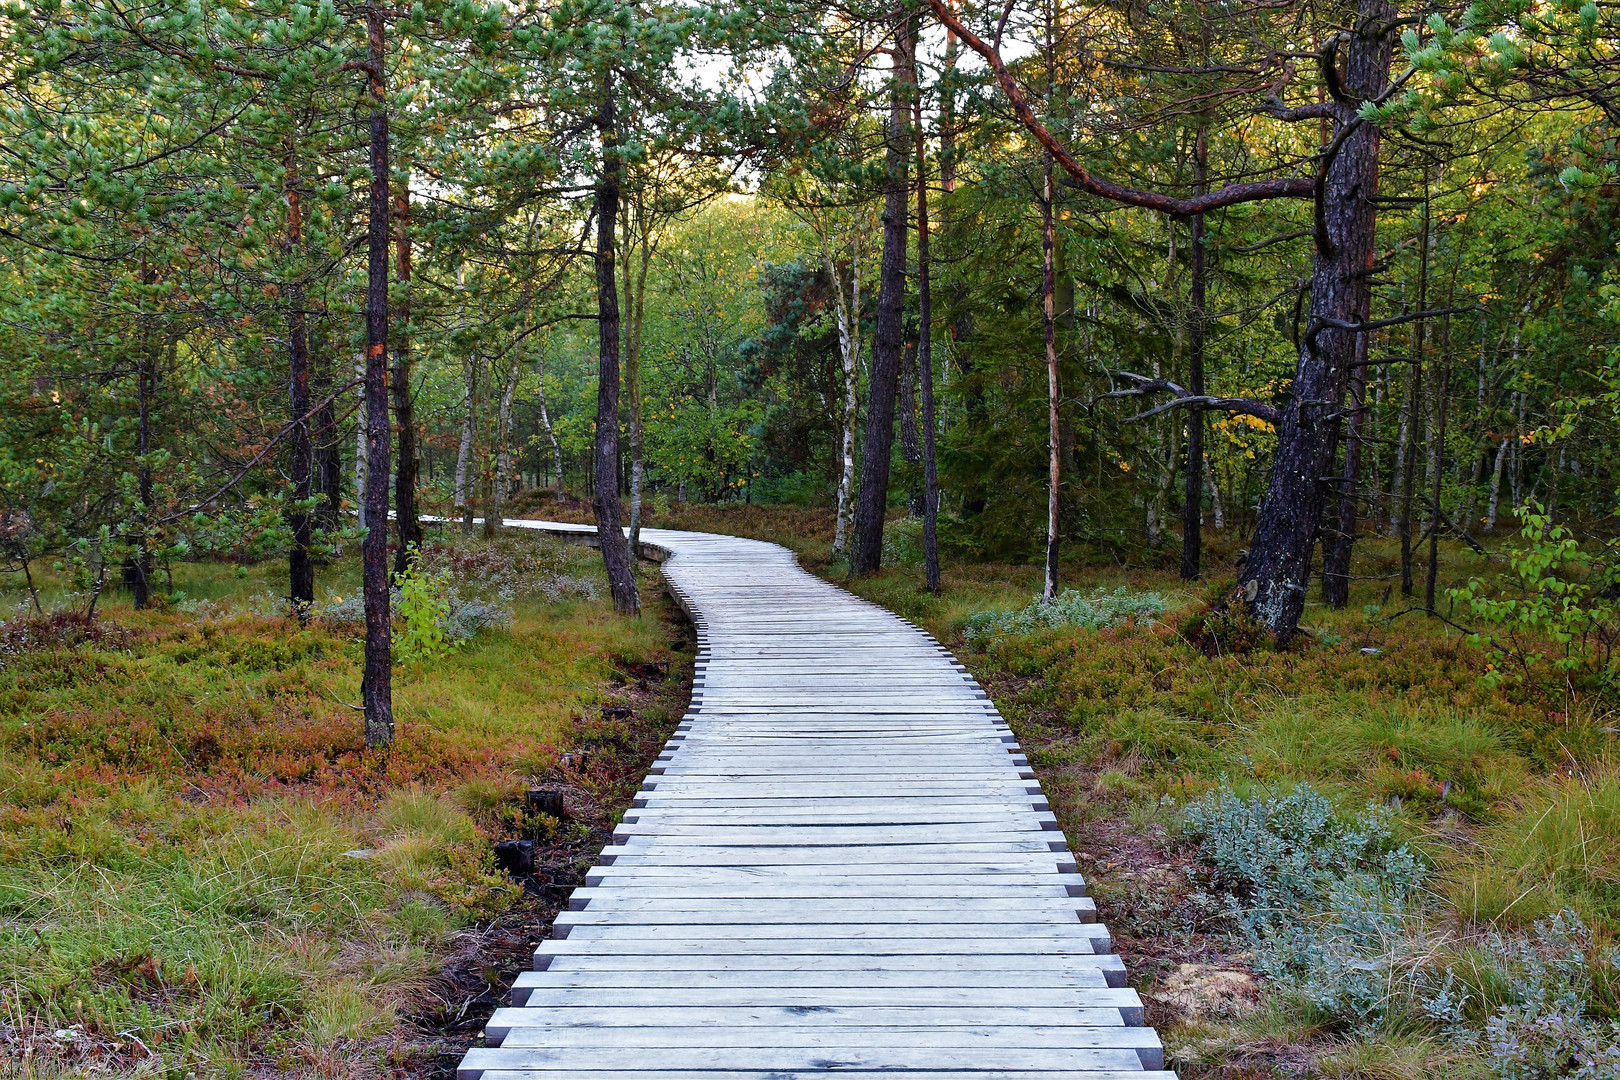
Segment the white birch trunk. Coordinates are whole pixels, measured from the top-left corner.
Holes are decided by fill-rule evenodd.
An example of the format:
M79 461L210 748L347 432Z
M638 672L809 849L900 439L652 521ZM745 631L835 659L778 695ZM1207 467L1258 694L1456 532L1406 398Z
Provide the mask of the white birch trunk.
M552 449L554 474L554 490L559 497L563 494L563 461L559 443L549 416L544 389L543 355L536 360L537 378L537 397L542 425Z
M491 510L486 531L499 529L503 523L504 504L508 495L512 459L510 443L511 409L513 399L521 373L521 364L515 356L502 391L497 417L497 449L495 471L491 486Z
M367 464L368 453L367 446L367 411L364 387L362 384L358 391L355 468L356 507L357 525L363 532L366 528L365 511L368 469ZM356 360L356 375L363 381L365 373L365 361L363 356Z
M477 368L476 357L469 357L464 365L466 401L462 432L455 473L454 496L454 507L462 512L464 529L471 529L469 474L474 441L476 401L476 380Z
M841 424L841 442L842 464L837 491L834 552L846 552L850 527L851 501L855 471L854 449L855 443L861 337L859 323L860 301L860 233L854 234L848 299L840 273L824 238L822 245L823 262L832 284L836 302L836 315L844 378Z

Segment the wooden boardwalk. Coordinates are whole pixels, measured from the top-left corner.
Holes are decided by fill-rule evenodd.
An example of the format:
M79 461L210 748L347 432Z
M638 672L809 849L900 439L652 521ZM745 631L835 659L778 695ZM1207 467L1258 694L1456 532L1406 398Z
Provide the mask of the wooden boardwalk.
M790 552L773 544L707 534L644 529L643 541L667 552L665 579L698 626L700 644L692 705L603 854L512 991L512 1007L498 1010L486 1028L487 1047L469 1050L457 1076L485 1080L789 1080L827 1073L900 1072L911 1080L1055 1080L1057 1076L1167 1080L1160 1042L1144 1016L1026 759L985 693L943 647L916 627L801 570ZM554 532L595 533L591 528L513 522Z

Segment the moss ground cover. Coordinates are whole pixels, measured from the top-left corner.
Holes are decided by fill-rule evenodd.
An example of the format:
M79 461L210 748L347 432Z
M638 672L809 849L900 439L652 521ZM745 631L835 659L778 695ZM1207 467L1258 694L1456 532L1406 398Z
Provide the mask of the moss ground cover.
M6 625L0 675L0 1067L24 1075L79 1075L89 1070L144 1075L437 1075L493 1005L502 968L522 955L593 853L683 708L691 642L648 572L649 616L625 621L611 614L594 552L525 535L494 541L444 540L428 554L450 568L461 599L505 608L511 622L481 629L449 656L398 666L394 685L400 737L389 751L365 751L357 711L360 640L344 609L357 572L347 559L326 568L322 614L304 628L280 614L271 588L280 566L177 565L178 602L140 613L108 594L93 634L22 618ZM521 883L495 869L491 842L522 833L539 841L541 872ZM568 820L525 816L523 791L534 782L565 792ZM467 943L506 940L509 955L492 959Z

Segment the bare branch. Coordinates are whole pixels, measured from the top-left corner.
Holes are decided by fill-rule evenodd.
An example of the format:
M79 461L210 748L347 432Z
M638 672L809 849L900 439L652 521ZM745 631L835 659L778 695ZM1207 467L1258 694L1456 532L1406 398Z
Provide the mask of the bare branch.
M1068 184L1090 193L1119 203L1157 210L1175 217L1187 217L1237 204L1276 198L1311 198L1317 191L1317 182L1311 178L1299 177L1230 184L1216 191L1192 198L1180 198L1160 193L1136 190L1092 174L1061 145L1034 111L996 49L969 30L943 0L926 0L939 21L985 60L996 76L1014 112L1022 124L1053 156L1066 172Z
M1273 425L1280 423L1280 412L1274 407L1251 399L1192 394L1183 387L1167 379L1148 377L1128 372L1118 372L1120 376L1136 383L1133 387L1104 393L1098 400L1113 398L1140 397L1162 392L1169 392L1175 395L1172 399L1143 412L1127 418L1122 422L1129 423L1150 418L1176 408L1189 408L1201 411L1214 411L1253 416Z

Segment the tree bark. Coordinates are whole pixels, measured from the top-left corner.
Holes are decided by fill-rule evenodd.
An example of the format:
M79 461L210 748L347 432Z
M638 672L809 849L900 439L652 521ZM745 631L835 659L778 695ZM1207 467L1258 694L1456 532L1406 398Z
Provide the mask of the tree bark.
M423 533L416 506L416 489L420 464L411 383L411 365L409 341L411 263L410 214L410 176L406 170L395 204L396 218L394 225L396 280L400 288L400 304L394 320L397 330L393 356L392 391L394 418L399 434L397 469L395 476L395 515L399 544L394 563L395 573L404 573L422 546Z
M366 628L363 691L366 746L373 747L391 744L395 729L391 696L391 613L387 552L390 457L388 338L389 187L387 106L384 90L384 16L381 8L374 2L367 8L370 117L369 160L371 175L369 196L365 398L367 439L366 533L362 546L362 570Z
M1203 492L1205 416L1201 408L1194 406L1188 409L1183 519L1183 544L1179 573L1183 580L1192 581L1201 577L1201 537ZM1202 213L1192 216L1190 223L1191 301L1189 315L1189 392L1197 396L1205 395L1206 285L1205 221ZM1194 161L1196 194L1204 194L1207 171L1207 129L1201 123L1196 134Z
M1239 581L1257 616L1283 641L1293 636L1301 616L1326 494L1324 481L1334 461L1348 372L1354 364L1357 337L1366 332L1330 324L1345 323L1355 326L1367 321L1370 308L1370 271L1374 260L1380 136L1376 127L1360 122L1355 105L1335 102L1331 106L1341 147L1327 169L1317 218L1321 226L1311 281L1310 323L1305 333L1288 404L1281 415L1270 484ZM1376 99L1388 85L1395 9L1387 0L1359 0L1357 22L1345 52L1344 81L1348 95L1365 100Z
M873 572L880 567L894 429L895 402L903 341L903 315L908 241L909 167L911 148L908 132L911 99L916 83L914 60L916 21L913 15L901 26L894 48L886 168L883 253L880 268L878 306L859 488L856 502L852 540L851 573Z
M603 144L602 171L595 198L599 233L596 260L599 339L599 381L595 439L595 479L593 505L601 549L615 609L622 614L640 613L631 551L622 530L618 495L619 453L619 317L615 267L616 215L620 200L620 164L612 76L604 76L598 124Z

